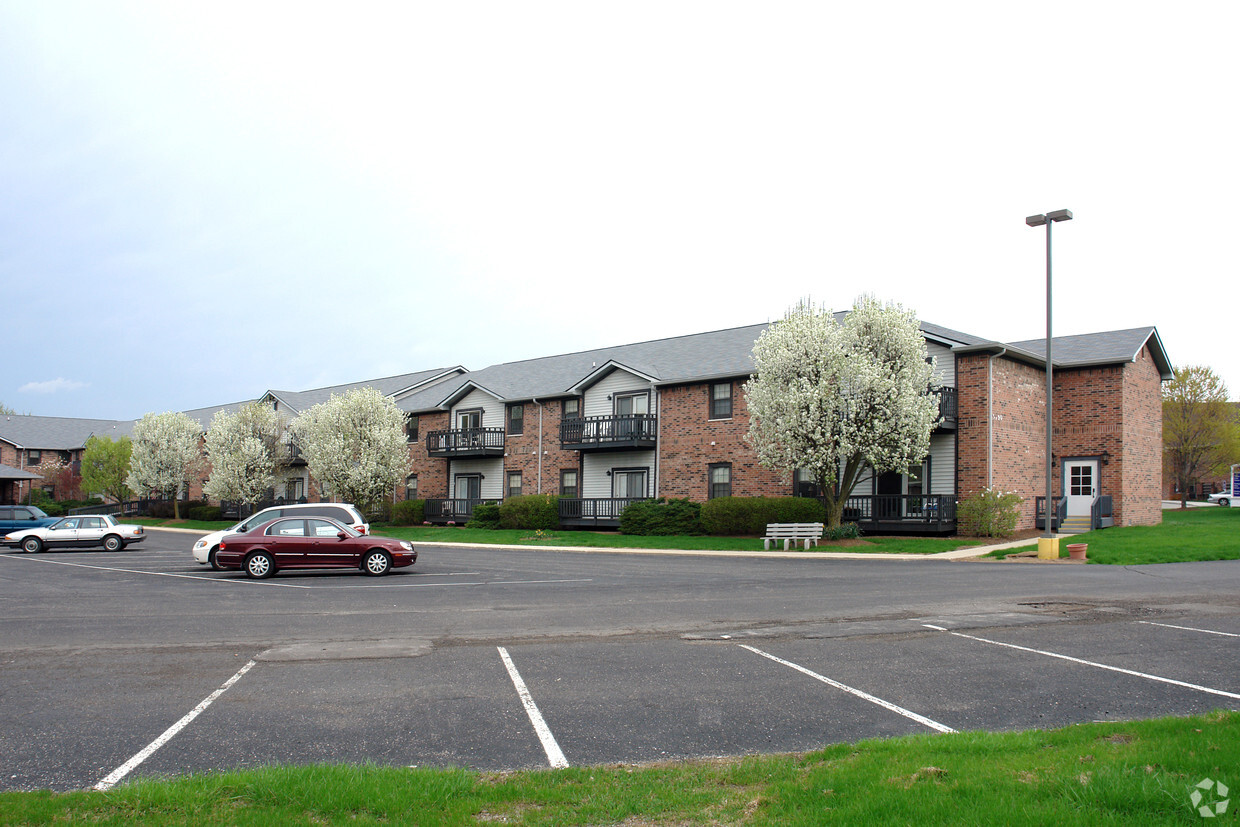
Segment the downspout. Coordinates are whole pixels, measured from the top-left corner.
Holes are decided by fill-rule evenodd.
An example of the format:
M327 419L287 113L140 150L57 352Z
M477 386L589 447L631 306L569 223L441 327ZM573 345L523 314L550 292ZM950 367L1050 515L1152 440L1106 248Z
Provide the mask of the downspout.
M532 398L532 402L538 406L539 412L539 418L537 452L538 456L537 463L537 493L542 494L543 442L543 405L536 398Z
M994 426L993 409L993 360L1006 354L1007 349L1004 345L999 352L988 357L987 418L987 488L993 488L993 430Z
M660 396L655 383L651 382L650 386L651 390L652 402L654 406L656 419L656 445L654 459L654 496L657 500L660 495L660 459L662 422Z

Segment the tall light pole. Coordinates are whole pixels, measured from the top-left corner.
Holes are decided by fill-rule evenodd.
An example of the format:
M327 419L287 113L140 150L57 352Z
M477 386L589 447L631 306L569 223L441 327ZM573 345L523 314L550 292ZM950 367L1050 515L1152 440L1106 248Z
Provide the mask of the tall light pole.
M1025 219L1027 225L1033 227L1046 225L1046 366L1046 420L1044 532L1038 543L1038 559L1058 559L1058 543L1052 528L1053 499L1052 494L1052 405L1053 393L1052 338L1052 224L1073 219L1071 211L1063 209L1043 214L1030 216Z

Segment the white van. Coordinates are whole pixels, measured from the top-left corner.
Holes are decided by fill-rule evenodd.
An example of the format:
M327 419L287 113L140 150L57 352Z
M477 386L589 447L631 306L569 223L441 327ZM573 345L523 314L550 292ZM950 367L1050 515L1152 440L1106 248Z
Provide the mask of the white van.
M330 518L363 534L369 534L369 525L357 509L352 504L336 503L298 503L266 508L227 529L205 535L196 542L192 551L195 562L201 565L209 565L216 570L221 570L215 559L221 538L228 534L244 532L263 523L281 516L322 516Z

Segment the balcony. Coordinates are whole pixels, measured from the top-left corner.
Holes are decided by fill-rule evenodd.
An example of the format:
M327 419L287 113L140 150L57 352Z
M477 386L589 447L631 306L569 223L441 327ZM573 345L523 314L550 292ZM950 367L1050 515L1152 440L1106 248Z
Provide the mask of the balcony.
M560 432L561 448L565 450L594 451L652 449L656 446L657 426L657 417L647 414L621 415L588 417L565 420L561 423Z
M472 517L475 506L481 503L497 503L497 500L486 500L478 498L427 498L425 502L424 519L428 522L442 525L451 522L461 526Z
M841 521L857 523L863 534L954 534L956 529L956 495L924 495L869 495L848 497L844 505Z
M618 528L620 523L620 514L629 504L642 501L648 498L599 498L579 499L561 498L558 502L558 512L561 525L569 526L605 528Z
M503 428L469 428L463 429L432 431L428 433L425 441L429 457L437 457L462 458L467 457L502 457L505 449L505 433Z
M958 426L958 389L949 387L944 387L933 391L938 397L940 422L935 427L940 430L956 430Z

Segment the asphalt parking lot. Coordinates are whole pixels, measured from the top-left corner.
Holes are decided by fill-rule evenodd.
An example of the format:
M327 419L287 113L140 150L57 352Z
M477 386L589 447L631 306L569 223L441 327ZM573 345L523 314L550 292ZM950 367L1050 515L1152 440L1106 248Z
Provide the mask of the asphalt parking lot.
M292 573L261 582L196 566L188 556L193 536L153 530L147 542L122 552L0 553L0 789L88 789L142 776L167 776L276 763L348 762L503 769L657 761L674 758L810 750L833 742L950 730L1008 730L1240 708L1240 562L1126 568L929 561L751 559L423 547L418 565L377 580L349 572Z

